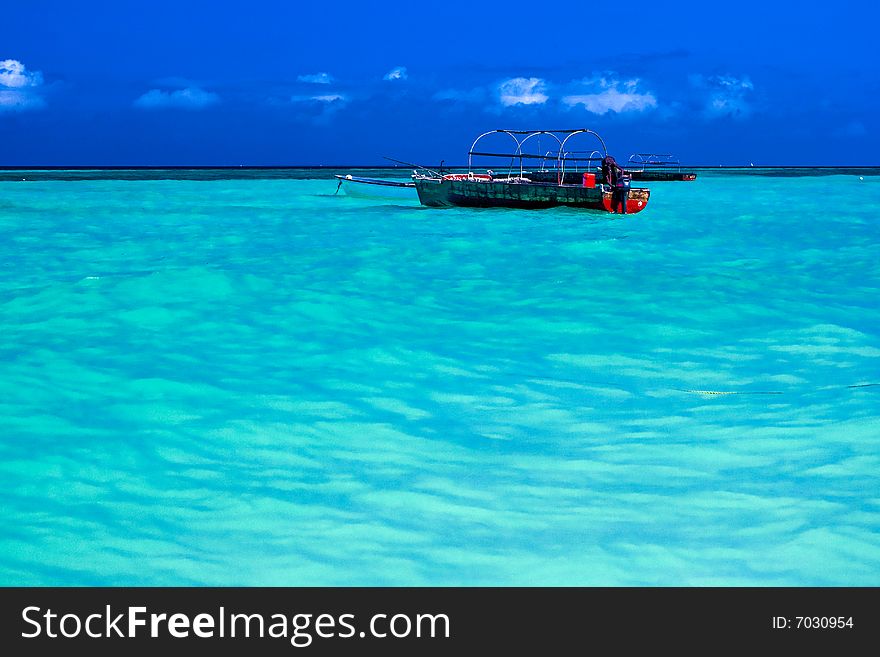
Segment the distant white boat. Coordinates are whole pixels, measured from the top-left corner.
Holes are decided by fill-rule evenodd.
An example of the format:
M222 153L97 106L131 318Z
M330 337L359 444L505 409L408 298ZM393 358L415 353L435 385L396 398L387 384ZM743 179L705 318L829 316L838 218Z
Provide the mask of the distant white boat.
M357 198L387 200L417 200L415 184L409 181L400 181L388 179L378 179L336 174L334 177L338 180L337 192L341 189L347 195Z

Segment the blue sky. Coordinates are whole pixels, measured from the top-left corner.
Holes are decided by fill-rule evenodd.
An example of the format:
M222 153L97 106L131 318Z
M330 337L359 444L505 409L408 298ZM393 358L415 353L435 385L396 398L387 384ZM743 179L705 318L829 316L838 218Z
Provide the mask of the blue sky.
M486 3L342 2L327 3L195 1L109 2L34 2L5 3L0 19L0 165L234 165L383 164L382 155L426 163L461 162L475 134L494 128L594 128L606 138L611 153L624 160L633 152L671 152L690 164L880 165L880 58L872 25L880 18L878 4L866 1L813 4L788 2L684 3Z

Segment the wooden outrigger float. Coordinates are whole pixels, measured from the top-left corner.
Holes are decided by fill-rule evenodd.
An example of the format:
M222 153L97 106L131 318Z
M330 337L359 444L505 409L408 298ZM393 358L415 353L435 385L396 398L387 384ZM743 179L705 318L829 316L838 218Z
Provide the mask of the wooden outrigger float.
M414 199L414 182L375 178L368 178L350 175L333 174L338 182L336 193L342 190L345 194L356 198L392 200L405 199Z
M556 207L569 207L610 214L618 210L636 214L645 208L649 200L650 190L643 188L615 189L600 177L596 166L607 157L607 149L603 140L596 132L586 129L571 130L542 130L538 131L494 130L481 134L473 143L468 153L468 172L442 175L428 169L426 174L414 173L413 179L421 204L434 207L453 206L488 208L495 207L538 209ZM497 176L490 170L484 174L476 174L473 170L473 156L480 156L510 159L507 176ZM483 152L476 149L479 143L485 136L507 134L517 146L512 153ZM591 135L599 141L601 148L584 157L566 151L566 145L572 137L582 134ZM541 155L525 153L523 148L530 140L544 134L557 143L558 149ZM524 167L524 160L537 160L555 162L555 170L529 173ZM578 172L573 183L570 170L566 175L566 165L577 163L592 165L592 170ZM518 170L513 169L518 160ZM621 203L625 194L625 205Z

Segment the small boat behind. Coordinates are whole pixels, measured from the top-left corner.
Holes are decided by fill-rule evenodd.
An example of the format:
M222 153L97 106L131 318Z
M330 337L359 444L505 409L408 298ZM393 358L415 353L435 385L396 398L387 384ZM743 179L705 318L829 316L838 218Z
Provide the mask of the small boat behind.
M414 173L413 178L421 205L434 207L453 206L486 208L495 207L534 209L568 207L602 213L623 212L635 214L646 208L651 191L644 188L613 187L604 181L597 165L607 159L607 150L601 137L591 129L526 131L516 130L493 130L480 135L473 143L468 153L468 173L442 174L427 169L425 174ZM477 149L479 142L487 136L500 134L511 137L516 145L512 153L486 152ZM511 161L506 175L498 175L492 170L478 174L473 171L473 156L500 158ZM588 157L582 157L566 148L570 139L577 135L591 135L601 143L601 151L592 151ZM530 140L541 136L554 142L558 149L541 155L525 152L524 147ZM533 176L523 167L526 159L540 160L541 176ZM566 174L566 166L570 167L579 165L586 167L586 171L578 172L572 184L571 170ZM550 171L544 170L548 159L556 166Z
M632 176L632 180L651 181L692 181L696 179L696 173L689 171L682 171L680 162L671 155L667 154L656 154L638 153L630 156L625 170Z
M337 193L341 190L347 195L356 198L386 200L415 200L416 196L415 189L415 183L411 181L402 181L390 179L372 178L335 174L334 177L338 180Z

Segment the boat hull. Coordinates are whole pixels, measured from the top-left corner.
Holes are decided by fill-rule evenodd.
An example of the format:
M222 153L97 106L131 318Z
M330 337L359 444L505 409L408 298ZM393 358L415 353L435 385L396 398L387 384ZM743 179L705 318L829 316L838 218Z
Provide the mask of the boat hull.
M569 207L604 213L612 212L612 192L606 188L594 187L563 186L548 184L520 183L499 181L480 181L426 178L416 179L415 184L421 204L432 207L448 207L453 206L487 208L497 207L527 209L542 209L556 207ZM632 188L627 203L627 213L634 214L646 208L650 193L648 189Z

